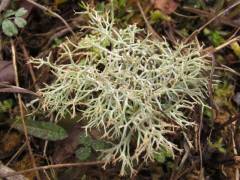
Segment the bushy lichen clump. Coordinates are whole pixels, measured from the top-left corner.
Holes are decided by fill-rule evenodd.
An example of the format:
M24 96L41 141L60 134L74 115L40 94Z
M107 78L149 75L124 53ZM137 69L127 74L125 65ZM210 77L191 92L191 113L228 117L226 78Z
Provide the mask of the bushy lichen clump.
M153 160L156 155L164 149L169 151L174 155L173 151L178 147L168 139L168 135L174 133L178 127L183 129L190 125L194 124L187 119L185 114L186 110L192 110L195 105L202 104L206 95L207 83L206 72L210 67L200 53L201 49L197 44L180 44L172 48L166 41L161 42L156 40L151 40L149 35L142 39L143 31L134 25L130 25L123 29L115 27L113 21L107 14L100 14L93 10L88 10L85 14L89 17L90 21L89 26L83 27L89 30L87 35L76 43L70 41L64 42L60 46L62 52L55 63L50 61L50 55L47 60L39 59L33 59L33 63L40 65L38 66L46 65L50 67L56 79L53 83L40 90L42 94L42 105L45 110L56 113L58 118L62 117L69 113L74 117L78 112L82 112L82 117L87 123L85 127L87 132L94 128L99 128L103 133L103 137L115 144L109 149L103 151L103 159L107 162L120 162L122 166L121 173L124 174L127 169L133 171L134 164L143 159L144 161Z

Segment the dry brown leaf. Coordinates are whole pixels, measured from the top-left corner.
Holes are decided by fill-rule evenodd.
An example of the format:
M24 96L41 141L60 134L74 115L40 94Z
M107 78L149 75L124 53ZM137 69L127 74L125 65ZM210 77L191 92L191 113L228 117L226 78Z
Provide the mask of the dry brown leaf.
M34 7L34 5L24 0L21 0L20 3L20 7L22 7L27 10L27 12L23 17L24 19L28 19L27 18L30 14L32 11Z
M15 93L26 94L30 94L35 96L39 96L37 94L32 91L19 87L15 86L11 86L11 87L4 88L0 88L0 93Z
M9 5L11 1L12 0L3 0L2 2L1 0L0 7L0 12L4 11Z
M0 159L4 159L10 157L17 149L20 146L21 142L21 135L20 135L16 132L12 131L14 132L6 133L8 132L3 132L6 134L2 135L0 142Z
M59 142L58 143L55 149L53 156L53 160L57 165L57 163L61 163L65 160L73 155L76 149L79 144L78 140L79 138L80 133L83 131L82 127L83 126L79 123L75 125L71 130L68 137L65 139Z
M12 169L0 163L0 177L3 176L4 176L10 173L14 173L15 171ZM15 175L17 176L12 176L4 178L4 179L9 180L27 180L27 178L26 178L22 175Z
M230 114L228 112L224 111L219 111L217 114L216 118L214 120L215 123L222 124L226 123L230 118Z
M12 63L13 62L7 61L0 61L0 82L6 82L12 84L16 83L15 82L15 76L14 69Z
M2 147L3 151L8 152L15 150L15 148L19 146L21 142L21 135L15 132L13 132L5 134L4 138L3 136Z
M154 6L154 8L159 9L164 12L164 13L169 14L173 13L177 8L178 4L176 1L172 0L152 0L152 2Z
M32 163L31 158L28 153L27 155L26 153L26 155L22 157L22 159L16 162L12 165L12 168L16 171L20 171L32 168ZM36 176L34 175L36 175L35 171L30 171L32 172L24 173L25 177L29 180L36 180ZM34 157L37 165L38 167L41 163L41 158L38 156L36 156Z

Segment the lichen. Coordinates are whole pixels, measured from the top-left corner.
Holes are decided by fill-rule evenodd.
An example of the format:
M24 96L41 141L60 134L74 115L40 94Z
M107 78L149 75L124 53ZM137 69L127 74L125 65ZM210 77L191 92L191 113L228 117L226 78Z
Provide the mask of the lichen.
M205 97L207 96L207 73L209 69L209 65L206 60L201 54L201 47L196 43L185 44L181 43L172 47L165 39L164 41L152 40L150 35L146 34L135 25L130 25L125 28L118 28L108 13L100 13L94 10L88 8L84 14L88 16L90 25L82 27L89 32L77 42L68 40L60 45L61 53L56 62L51 62L51 56L44 59L39 59L33 58L32 61L38 68L45 64L52 69L52 72L55 76L55 80L49 85L40 90L42 95L41 102L42 109L56 114L57 120L69 113L73 118L78 113L82 113L80 121L85 119L86 123L85 129L87 133L93 128L98 128L103 134L102 138L110 141L114 144L111 148L104 150L102 158L107 162L117 162L121 164L121 175L125 174L127 170L133 173L135 164L142 160L146 162L150 161L154 161L154 156L158 154L162 149L169 151L174 157L174 152L179 148L168 138L172 133L176 133L176 129L184 129L195 124L189 121L185 112L193 110L195 105L203 105Z

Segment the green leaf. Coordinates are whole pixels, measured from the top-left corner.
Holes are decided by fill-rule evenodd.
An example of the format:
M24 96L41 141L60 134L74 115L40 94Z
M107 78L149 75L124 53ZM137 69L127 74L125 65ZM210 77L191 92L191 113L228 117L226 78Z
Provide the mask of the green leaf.
M102 12L105 10L105 6L106 6L104 2L98 2L96 6L96 10Z
M93 141L91 137L90 136L86 136L86 134L82 133L81 135L80 133L79 140L79 144L81 144L87 147L90 147L91 146Z
M26 20L20 17L15 17L14 21L16 25L20 28L21 28L25 27L27 23Z
M171 152L172 151L167 150L164 150L163 152L165 156L165 157L170 158L174 157L173 156Z
M221 138L218 139L215 143L211 142L211 141L208 137L208 145L212 148L217 150L221 153L226 153L226 149L224 148L223 139Z
M27 120L26 123L27 130L29 134L35 137L36 137L47 140L54 141L65 139L67 136L67 134L65 130L60 126L50 122L37 121L31 120ZM18 121L12 124L13 128L15 128L23 132L23 127L20 121Z
M17 35L18 31L16 25L11 21L7 19L5 19L2 23L2 29L4 34L10 37L15 36L13 35Z
M120 8L121 7L125 7L126 5L126 0L120 0L118 1L119 3Z
M108 143L102 140L93 140L92 145L91 145L93 149L97 151L106 149L111 147L112 146Z
M15 10L14 12L11 8L10 10L7 10L4 14L4 18L7 18L11 16L15 15Z
M223 44L225 40L224 39L221 34L217 31L213 31L210 37L210 39L212 42L214 46L218 46L222 44L222 42Z
M156 153L154 157L155 160L159 163L164 163L166 160L166 156L162 153Z
M154 159L159 163L165 163L165 162L167 158L171 158L172 157L172 153L169 151L165 149L163 149L159 152L155 153Z
M206 28L205 28L203 32L204 32L204 35L208 36L208 37L211 42L215 47L220 45L225 42L224 38L221 33L222 32L214 30L210 30Z
M75 151L75 153L76 157L81 161L87 160L91 155L92 152L90 147L81 147L79 148Z
M16 17L20 17L26 15L27 11L25 8L20 8L16 11L15 15Z
M151 19L152 23L155 23L162 20L165 21L170 21L171 20L170 16L168 16L163 13L159 10L154 10L156 11L151 11Z
M7 99L9 100L5 100L1 102L0 103L0 112L5 112L9 111L12 107L13 106L13 102L12 99Z
M56 38L55 37L54 42L52 46L54 48L59 46L63 41L63 40L59 38Z

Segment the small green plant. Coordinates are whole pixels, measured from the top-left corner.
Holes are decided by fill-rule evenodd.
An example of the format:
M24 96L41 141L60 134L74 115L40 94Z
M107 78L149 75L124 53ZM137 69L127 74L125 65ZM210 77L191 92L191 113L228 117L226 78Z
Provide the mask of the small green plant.
M222 154L226 153L226 149L224 147L223 140L224 139L220 138L215 142L213 142L209 139L208 138L208 143L209 147L218 151L221 153L224 153Z
M225 41L225 40L222 34L223 34L223 32L216 30L211 30L207 28L204 29L204 34L207 36L210 41L215 47L220 45L224 43Z
M97 140L90 138L92 137L87 135L83 133L81 133L79 138L79 142L78 143L82 146L78 148L75 152L77 159L81 161L87 160L92 156L94 151L97 152L108 148L112 146L108 143L102 140Z
M51 122L37 121L36 121L29 118L26 121L26 127L28 131L29 135L31 135L35 137L51 141L56 141L64 139L68 136L67 133L64 128ZM11 122L11 127L12 127L20 131L20 132L24 132L24 129L21 121L21 117L17 116L16 118L15 116L14 122Z
M61 53L55 62L51 62L51 54L45 60L33 58L32 62L38 67L45 65L51 68L56 78L51 84L40 90L42 97L40 103L41 107L46 111L56 114L56 120L62 118L68 113L74 118L78 112L82 113L80 121L84 121L86 132L97 129L103 134L101 138L111 142L113 145L109 148L102 150L102 154L101 158L107 162L121 163L121 174L124 175L127 171L133 173L135 165L140 161L153 161L158 157L162 155L161 151L168 152L163 156L174 158L174 152L179 148L167 138L178 129L184 129L195 124L188 120L185 112L193 110L195 105L204 105L203 101L207 95L207 73L210 68L209 64L201 54L201 47L196 43L185 44L181 43L173 47L166 41L152 40L150 35L146 35L143 30L134 25L130 25L125 28L121 29L114 25L114 18L109 16L109 13L100 13L88 8L86 12L81 14L89 16L89 26L82 27L90 32L77 42L68 40L60 45Z
M171 21L171 17L163 13L159 10L155 10L150 12L151 13L150 17L151 19L151 23L153 23L153 24L158 22L161 21Z
M19 9L15 11L11 9L6 11L0 18L0 22L2 30L4 34L10 37L14 36L18 34L18 28L23 28L25 27L27 23L23 16L26 15L27 11L27 10L23 8L19 8Z
M172 153L167 150L163 148L162 148L160 152L156 153L155 157L155 161L157 161L159 163L165 163L167 159L168 158L172 158Z
M12 99L8 99L6 100L0 101L0 113L4 113L9 111L13 106L13 102Z

